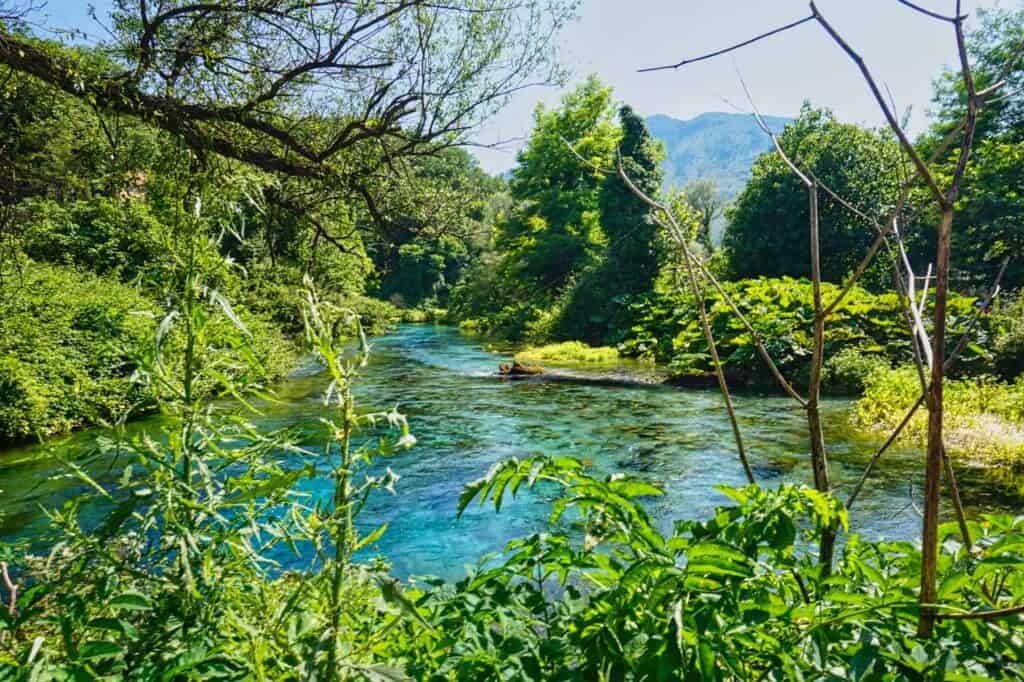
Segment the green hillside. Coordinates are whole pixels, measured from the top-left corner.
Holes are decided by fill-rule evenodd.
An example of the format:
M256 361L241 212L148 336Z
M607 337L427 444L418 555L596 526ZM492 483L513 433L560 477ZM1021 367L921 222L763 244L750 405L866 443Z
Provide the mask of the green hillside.
M652 136L664 142L667 155L664 164L664 186L683 185L698 179L712 179L726 198L731 199L737 195L749 177L751 168L756 158L771 147L771 141L758 126L753 117L745 114L708 112L686 121L659 114L648 117L646 122ZM773 131L780 132L790 118L768 116L765 121Z

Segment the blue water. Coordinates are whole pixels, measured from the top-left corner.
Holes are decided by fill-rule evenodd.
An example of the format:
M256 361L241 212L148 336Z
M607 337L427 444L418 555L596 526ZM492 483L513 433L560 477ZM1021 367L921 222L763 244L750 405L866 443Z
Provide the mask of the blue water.
M745 484L719 393L655 386L637 387L501 381L493 376L498 363L506 357L488 352L478 342L444 326L406 325L373 341L373 356L356 393L362 410L397 408L408 417L417 446L386 463L401 476L394 497L383 492L372 499L359 522L367 530L387 521L390 529L371 551L384 555L399 576L432 574L454 579L486 552L499 550L507 540L544 529L550 509L544 491L526 494L495 513L492 507L473 507L457 520L456 503L460 489L503 458L547 454L578 457L600 472L627 471L660 483L667 493L649 505L653 516L668 529L674 519L706 517L727 499L714 486ZM86 450L96 432L82 432L62 441L0 453L0 497L3 501L0 537L24 537L39 533L47 523L39 508L58 504L78 488L45 453L57 450L72 452ZM804 413L789 398L741 394L735 399L756 476L764 485L811 481ZM911 539L920 532L920 521L909 500L920 495L920 450L899 449L888 452L851 514L852 529L870 538ZM849 400L828 400L826 414L827 438L838 495L844 498L880 439L856 433L847 428ZM267 408L259 421L265 427L301 426L312 432L327 379L316 371L303 371L281 384L277 390L282 403ZM960 472L969 511L1024 508L1016 480L999 480L985 472L967 470ZM301 488L323 499L331 495L328 480L303 481ZM132 430L155 429L158 418L133 423Z

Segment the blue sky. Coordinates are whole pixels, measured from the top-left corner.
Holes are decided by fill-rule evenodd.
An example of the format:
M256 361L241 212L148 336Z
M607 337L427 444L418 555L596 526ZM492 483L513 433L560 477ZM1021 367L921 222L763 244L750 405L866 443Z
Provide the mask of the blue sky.
M615 88L616 96L643 114L662 113L685 119L707 111L733 111L732 105L746 109L746 100L736 74L739 68L764 114L795 115L804 100L832 108L841 119L876 126L882 118L854 66L813 23L732 54L675 71L646 74L635 73L638 68L669 63L725 46L807 14L806 0L582 0L579 19L566 28L559 43L563 62L573 70L575 82L593 72ZM920 16L893 0L817 0L820 10L864 56L876 77L890 88L900 110L912 105L911 129L916 132L926 127L932 80L956 59L951 26ZM482 145L513 139L499 149L473 149L484 168L496 173L514 165L515 152L530 129L536 102L557 103L561 92L555 89L533 89L518 94L508 107L475 135ZM90 4L102 15L110 0L49 0L45 9L48 25L82 29L94 36L102 36L102 29L87 17ZM963 5L967 11L998 6L1014 9L1021 3L1004 0L967 0ZM917 0L921 6L952 14L953 0Z

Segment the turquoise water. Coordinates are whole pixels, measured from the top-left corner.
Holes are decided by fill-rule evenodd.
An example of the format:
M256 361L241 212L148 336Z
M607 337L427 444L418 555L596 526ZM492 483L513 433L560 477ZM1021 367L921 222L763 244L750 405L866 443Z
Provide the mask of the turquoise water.
M357 394L363 409L398 407L408 418L418 446L386 462L401 476L395 497L382 493L371 501L360 523L369 529L386 520L390 528L374 550L386 556L399 576L431 574L454 579L483 553L500 549L508 539L544 529L549 508L543 494L527 494L495 513L492 507L472 508L457 521L456 500L463 485L484 474L494 462L514 455L553 454L582 458L600 472L628 471L662 484L667 494L651 503L651 514L668 529L674 519L705 517L726 500L714 486L745 484L719 393L654 386L594 386L560 383L502 381L492 376L502 357L485 351L479 343L446 326L406 325L374 341L373 356ZM46 526L39 506L55 506L78 489L52 460L41 456L47 449L86 450L96 432L84 432L58 442L0 453L0 497L3 501L0 537L31 537ZM763 485L811 481L803 412L788 397L741 395L735 398L756 475ZM918 535L920 521L909 500L920 496L920 452L905 449L889 452L851 514L852 529L870 538L909 539ZM827 410L827 437L839 496L844 497L880 440L847 429L848 400L829 400ZM322 374L309 370L298 373L277 388L282 404L268 408L258 421L267 428L313 424L320 410L319 400L327 381ZM1016 481L998 481L983 471L962 471L961 476L968 510L1024 509ZM329 496L327 480L304 481L303 488L317 496ZM155 428L157 419L134 422L132 429Z

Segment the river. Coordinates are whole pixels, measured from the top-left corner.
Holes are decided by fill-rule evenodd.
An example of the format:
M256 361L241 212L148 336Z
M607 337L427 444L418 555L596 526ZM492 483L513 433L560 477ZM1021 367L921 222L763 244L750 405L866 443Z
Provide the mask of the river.
M373 550L390 560L397 576L432 575L456 579L485 552L499 550L507 540L544 529L550 508L542 493L522 495L496 514L491 506L471 509L457 521L456 502L460 489L502 458L546 454L578 457L602 473L626 470L661 484L667 494L648 505L653 517L668 529L674 519L708 517L716 505L728 502L715 486L745 484L720 394L715 391L685 390L661 386L609 386L499 380L492 376L502 356L486 351L478 342L444 326L404 325L373 341L373 355L356 395L363 409L398 407L408 418L418 445L386 463L401 476L394 496L383 493L372 499L359 522L366 529L388 521L389 529ZM32 538L47 524L40 507L55 506L82 489L53 459L51 452L76 453L88 449L99 431L94 429L48 443L0 452L0 539ZM805 420L801 408L784 396L740 395L735 400L755 473L763 485L811 481ZM912 539L920 532L920 519L909 501L920 496L921 449L896 448L886 454L851 514L851 529L870 539ZM826 400L826 434L837 492L843 499L881 440L877 437L856 432L847 427L850 400ZM314 431L326 377L307 368L277 386L280 403L267 407L255 421L266 429L297 426ZM967 511L1024 510L1021 480L966 468L960 472ZM318 497L330 494L326 479L305 480L300 487ZM132 431L158 427L159 417L134 421Z

